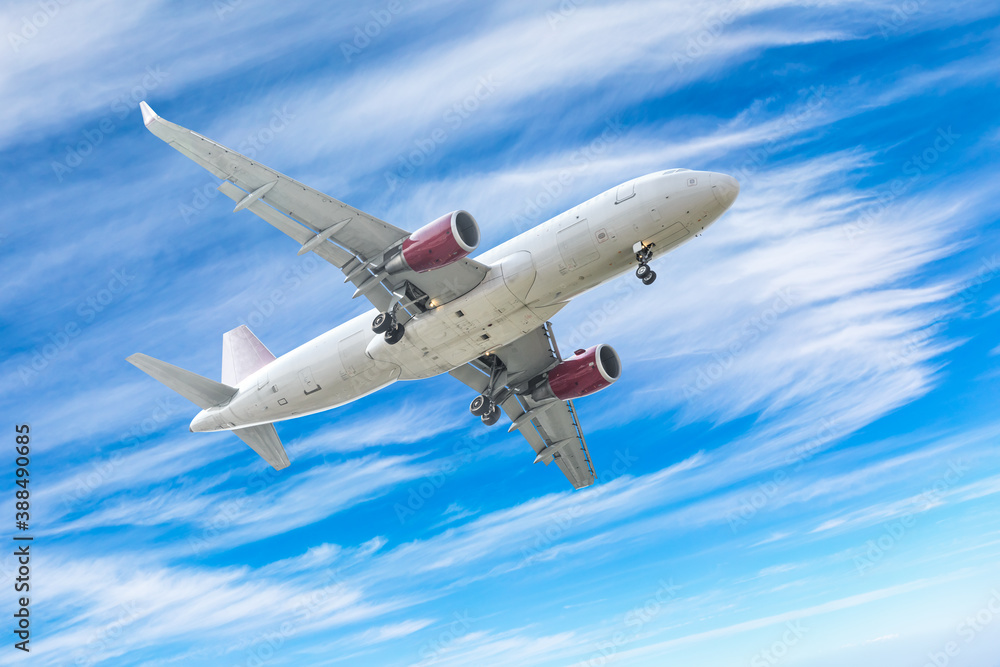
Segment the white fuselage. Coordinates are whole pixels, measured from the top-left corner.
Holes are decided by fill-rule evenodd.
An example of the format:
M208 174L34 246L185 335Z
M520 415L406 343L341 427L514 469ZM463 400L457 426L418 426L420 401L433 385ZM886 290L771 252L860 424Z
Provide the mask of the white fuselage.
M201 411L190 424L193 431L227 430L293 418L346 404L397 381L428 378L457 368L538 328L578 295L635 267L638 243L655 243L654 253L657 258L701 232L731 205L739 188L732 177L712 172L670 170L640 177L601 194L482 254L475 259L490 267L486 278L475 289L448 303L434 304L405 323L405 337L393 346L386 343L383 336L372 332L373 310L348 321L280 357L239 383L238 391L227 404Z

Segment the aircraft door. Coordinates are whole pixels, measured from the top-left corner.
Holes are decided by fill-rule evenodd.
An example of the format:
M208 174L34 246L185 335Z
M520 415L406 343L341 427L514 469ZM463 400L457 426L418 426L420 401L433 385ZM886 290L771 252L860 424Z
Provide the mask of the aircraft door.
M311 368L307 367L299 372L300 381L305 395L311 394L317 391L321 388L315 381L312 374Z
M559 231L557 235L557 243L564 267L563 271L578 269L598 259L599 253L594 243L589 227L589 222L585 218Z

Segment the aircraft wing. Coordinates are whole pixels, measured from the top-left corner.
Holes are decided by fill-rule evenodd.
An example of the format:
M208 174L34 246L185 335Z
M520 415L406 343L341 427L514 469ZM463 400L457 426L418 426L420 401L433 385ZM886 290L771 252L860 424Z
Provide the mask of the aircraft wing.
M497 349L490 357L484 357L451 371L451 375L480 394L486 391L490 382L490 371L494 356L501 361L505 369L499 376L504 385L498 396L498 403L511 421L509 431L519 430L536 453L535 463L555 463L576 489L587 487L597 481L585 438L573 402L554 400L542 402L534 401L529 395L516 393L524 383L555 366L559 361L558 351L553 349L551 327L546 325L508 345Z
M382 272L376 273L387 253L402 243L410 233L350 206L183 127L160 117L143 101L141 107L144 124L156 136L224 181L217 189L236 202L235 212L246 208L301 244L299 254L311 251L338 267L358 289L354 296L364 295L381 311L386 311L395 298L409 303L424 299L444 303L464 294L480 283L489 269L475 260L464 258L446 266L422 273L407 271L387 276Z

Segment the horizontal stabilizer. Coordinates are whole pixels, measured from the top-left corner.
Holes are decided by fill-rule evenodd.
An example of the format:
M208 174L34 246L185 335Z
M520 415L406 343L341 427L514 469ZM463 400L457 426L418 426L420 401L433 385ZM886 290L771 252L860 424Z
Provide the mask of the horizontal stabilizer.
M242 325L224 334L223 339L222 384L236 386L247 377L275 360L275 357L245 325Z
M289 466L289 460L272 423L257 426L235 429L231 431L247 444L277 471Z
M238 391L233 387L217 382L151 357L142 353L137 353L130 356L126 360L155 379L204 409L225 403Z

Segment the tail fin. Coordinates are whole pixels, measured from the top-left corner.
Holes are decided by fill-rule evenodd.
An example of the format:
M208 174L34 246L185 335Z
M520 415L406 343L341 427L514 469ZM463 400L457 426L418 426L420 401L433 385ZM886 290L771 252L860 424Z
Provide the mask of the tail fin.
M231 431L248 445L263 458L276 470L280 470L290 465L287 455L272 423L256 426L236 429Z
M226 385L236 386L245 378L275 360L275 357L245 325L242 325L224 334L223 341L222 382Z
M136 353L127 358L127 361L163 384L177 392L203 409L207 409L225 403L236 393L237 389L227 384L216 382L141 353ZM283 469L290 464L273 424L265 424L257 426L233 429L233 433L247 444L273 467L277 470ZM246 333L256 341L252 334Z
M196 374L143 354L137 353L130 356L126 360L155 379L204 409L219 405L229 400L238 391L234 387L205 378Z

